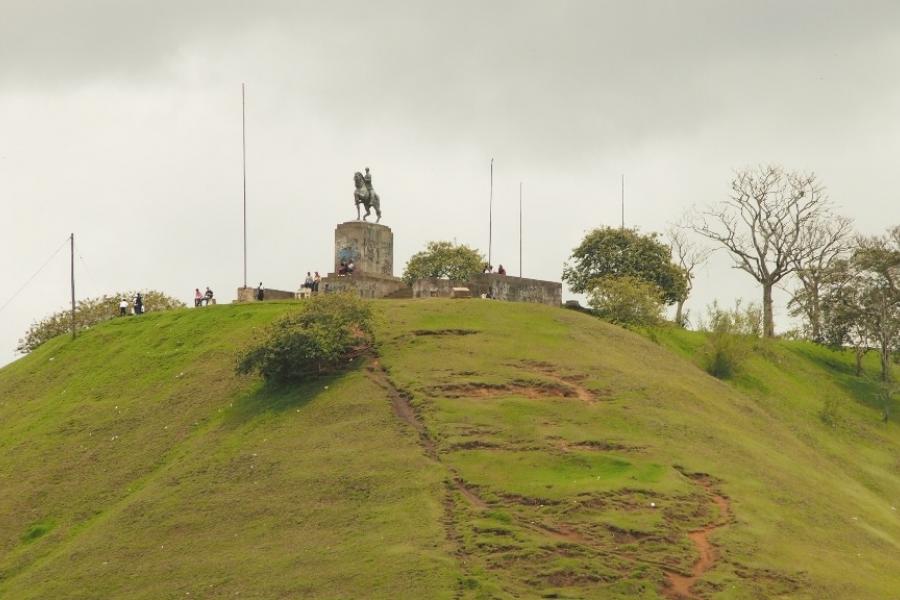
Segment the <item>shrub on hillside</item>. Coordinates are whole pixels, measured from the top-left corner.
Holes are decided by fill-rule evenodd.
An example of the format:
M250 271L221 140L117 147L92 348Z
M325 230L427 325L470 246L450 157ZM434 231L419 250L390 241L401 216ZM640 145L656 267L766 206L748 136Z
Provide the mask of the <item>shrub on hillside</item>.
M596 315L610 322L625 325L653 326L661 323L664 304L663 295L659 287L641 279L630 276L605 277L595 281L587 303L593 308Z
M345 366L349 362L371 348L373 341L372 311L369 303L349 294L316 295L305 302L302 310L285 316L273 323L268 329L264 339L242 353L239 357L236 369L239 374L259 373L266 380L280 383L295 382L333 372Z
M122 298L131 299L136 295L135 290L81 300L76 303L75 318L76 330L85 329L115 317L119 314L119 303ZM71 309L64 309L34 323L19 341L15 351L22 353L29 353L48 340L71 331L72 321ZM155 290L142 291L144 311L155 312L185 307L184 303L177 299Z
M721 379L729 378L735 375L752 348L753 341L759 339L762 334L762 311L754 302L743 308L738 299L733 310L723 309L715 302L707 308L707 318L701 323L701 329L708 332L707 342L702 355L704 366L709 374Z

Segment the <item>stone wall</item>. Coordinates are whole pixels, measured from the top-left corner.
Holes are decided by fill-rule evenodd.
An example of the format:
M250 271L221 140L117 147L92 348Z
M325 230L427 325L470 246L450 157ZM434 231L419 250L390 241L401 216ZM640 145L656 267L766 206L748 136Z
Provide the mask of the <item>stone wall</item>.
M475 276L467 282L462 282L431 278L418 280L413 285L413 294L416 298L439 297L451 297L453 287L468 287L474 297L479 297L483 294L489 295L497 299L510 301L538 303L559 307L562 303L562 283L549 281L494 274L481 274Z
M342 262L346 263L352 260L355 265L354 274L366 274L393 277L393 235L391 229L384 225L361 221L351 221L336 225L335 234L334 273L338 272Z
M391 277L354 272L354 274L346 276L338 276L332 273L320 281L320 292L328 293L351 292L368 299L382 298L397 294L408 287L402 279Z
M264 300L295 299L298 295L294 292L265 288L263 288L264 294ZM256 301L256 296L257 288L245 287L241 287L237 289L237 302L252 302Z

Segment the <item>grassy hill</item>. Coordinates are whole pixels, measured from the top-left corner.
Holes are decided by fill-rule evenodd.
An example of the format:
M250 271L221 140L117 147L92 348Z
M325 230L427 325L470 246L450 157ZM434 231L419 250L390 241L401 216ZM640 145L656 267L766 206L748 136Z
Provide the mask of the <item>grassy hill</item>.
M294 303L222 306L115 320L72 339L59 338L0 371L0 598L657 598L664 597L900 599L900 427L879 422L874 380L853 377L851 357L800 342L762 345L738 378L725 384L696 367L703 335L673 330L654 332L650 340L579 313L539 306L482 301L418 300L377 302L379 353L346 374L291 388L276 388L233 374L234 353Z

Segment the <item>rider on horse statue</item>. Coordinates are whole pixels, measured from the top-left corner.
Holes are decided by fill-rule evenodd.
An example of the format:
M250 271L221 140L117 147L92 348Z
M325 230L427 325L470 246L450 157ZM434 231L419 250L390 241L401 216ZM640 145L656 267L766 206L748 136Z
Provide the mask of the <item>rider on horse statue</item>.
M371 208L374 208L377 216L376 223L380 221L381 216L380 205L380 199L378 195L374 190L372 184L372 177L369 168L366 166L364 177L360 172L356 172L354 176L355 187L354 198L358 214L357 220L365 220L371 213ZM366 208L366 214L360 217L360 204Z

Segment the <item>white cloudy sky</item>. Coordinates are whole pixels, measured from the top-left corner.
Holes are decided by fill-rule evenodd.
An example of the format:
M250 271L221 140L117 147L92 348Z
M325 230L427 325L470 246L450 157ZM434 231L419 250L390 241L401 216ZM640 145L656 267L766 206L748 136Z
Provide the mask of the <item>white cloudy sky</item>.
M157 288L190 301L194 287L212 286L222 300L231 300L242 278L240 84L248 84L249 283L295 289L308 269L328 270L335 223L353 217L351 173L370 165L388 224L394 231L397 269L430 239L455 239L486 250L489 161L495 157L494 261L518 274L517 204L519 180L525 187L525 276L558 280L563 263L586 229L619 221L619 174L626 173L627 222L646 231L661 230L691 205L724 198L733 169L767 161L818 173L835 203L866 234L900 221L900 78L900 3L893 1L562 1L344 2L260 1L0 0L0 304L4 303L71 232L77 234L79 297L132 288ZM68 258L62 253L0 313L0 364L13 359L12 347L31 320L63 307L68 300ZM691 306L697 312L710 300L757 296L752 282L718 255L700 276Z

